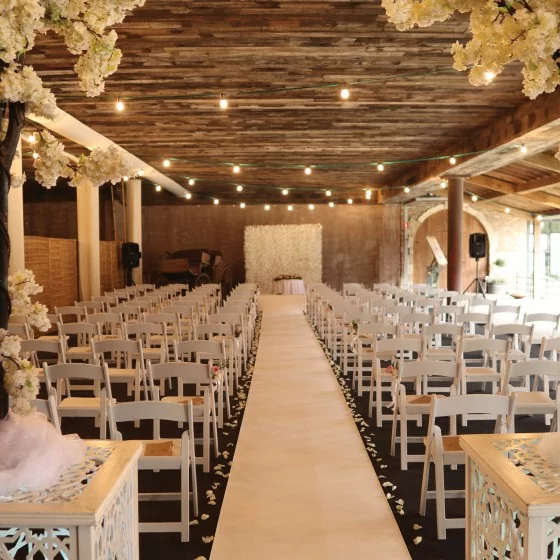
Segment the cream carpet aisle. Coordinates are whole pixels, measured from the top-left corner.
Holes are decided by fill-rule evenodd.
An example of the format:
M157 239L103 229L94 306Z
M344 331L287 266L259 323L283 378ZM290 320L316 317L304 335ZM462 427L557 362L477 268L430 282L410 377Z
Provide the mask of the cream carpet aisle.
M264 316L254 375L234 460L212 550L211 560L240 560L383 559L398 560L410 557L338 385L303 313L304 300L302 296L262 296L261 303Z

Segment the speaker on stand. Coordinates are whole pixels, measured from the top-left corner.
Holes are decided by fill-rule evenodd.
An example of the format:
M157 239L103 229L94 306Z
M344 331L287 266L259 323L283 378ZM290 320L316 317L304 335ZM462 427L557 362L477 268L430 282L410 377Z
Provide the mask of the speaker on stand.
M123 244L121 250L122 264L126 271L126 285L129 286L135 285L132 279L132 269L139 267L141 255L139 243L128 242Z
M475 284L475 288L476 294L482 293L483 297L486 297L486 293L483 285L479 277L479 260L486 257L487 251L487 241L486 234L482 233L474 233L469 235L469 257L476 259L476 275L464 292L465 293L470 289L473 284Z

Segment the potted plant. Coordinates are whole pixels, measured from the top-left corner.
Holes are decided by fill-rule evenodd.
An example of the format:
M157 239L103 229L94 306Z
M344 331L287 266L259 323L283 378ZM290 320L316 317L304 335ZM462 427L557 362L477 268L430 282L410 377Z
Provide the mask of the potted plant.
M508 288L506 279L502 276L503 272L500 275L500 273L506 264L505 260L501 258L497 258L493 263L496 268L496 275L487 278L487 291L489 294L502 295L506 294L508 292Z

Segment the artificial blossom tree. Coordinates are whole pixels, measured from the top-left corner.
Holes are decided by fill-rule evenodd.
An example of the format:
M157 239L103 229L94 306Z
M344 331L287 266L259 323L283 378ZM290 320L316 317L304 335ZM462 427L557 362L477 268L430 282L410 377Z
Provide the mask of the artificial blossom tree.
M117 70L122 52L116 47L117 33L110 27L122 22L131 10L144 4L144 0L0 0L0 115L2 122L0 133L0 353L3 357L0 366L0 419L6 418L9 410L9 396L5 385L6 365L11 369L10 375L24 374L25 365L13 355L17 344L6 332L11 309L10 291L14 294L14 284L8 286L8 271L10 252L10 243L7 222L9 189L21 186L25 177L12 177L10 171L28 113L48 119L54 117L57 111L56 99L32 67L25 64L25 54L32 50L38 34L55 33L61 38L70 52L79 56L74 68L81 88L87 96L96 96L104 92L104 79ZM47 130L33 134L37 157L34 161L35 179L47 188L54 187L59 176L68 178L71 185L79 188L85 185L99 186L109 181L115 183L124 176L134 174L120 151L113 149L96 149L87 155L82 155L75 164L65 152L63 145ZM21 274L18 288L33 294L35 284L30 275Z

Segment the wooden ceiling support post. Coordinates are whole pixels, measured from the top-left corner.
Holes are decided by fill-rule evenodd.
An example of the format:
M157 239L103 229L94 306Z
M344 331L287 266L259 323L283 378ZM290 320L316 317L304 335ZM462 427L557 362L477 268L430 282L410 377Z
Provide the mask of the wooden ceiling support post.
M462 177L450 177L448 184L448 244L447 289L460 292L462 291L461 281L462 275L463 218L464 180Z

